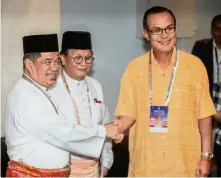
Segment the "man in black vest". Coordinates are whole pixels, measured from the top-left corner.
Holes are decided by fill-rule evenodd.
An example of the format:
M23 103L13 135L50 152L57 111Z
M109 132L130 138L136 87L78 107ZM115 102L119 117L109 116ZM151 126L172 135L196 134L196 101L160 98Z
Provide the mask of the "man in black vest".
M217 176L221 178L221 107L220 109L221 101L220 95L221 89L221 37L221 13L213 18L211 25L211 30L212 38L210 39L204 39L196 42L191 53L199 57L202 61L207 69L210 85L210 92L213 97L214 103L216 107L217 111L217 113L214 117L214 118L218 123L216 130L214 148L214 153L216 160L218 170L217 172Z

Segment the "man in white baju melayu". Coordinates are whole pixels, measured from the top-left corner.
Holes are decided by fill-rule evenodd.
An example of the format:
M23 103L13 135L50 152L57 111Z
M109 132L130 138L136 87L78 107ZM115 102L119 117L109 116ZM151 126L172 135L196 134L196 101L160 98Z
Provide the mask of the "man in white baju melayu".
M58 105L60 110L66 118L71 119L71 122L88 127L93 127L98 124L99 125L109 123L112 121L109 115L108 109L105 104L102 87L98 81L91 77L87 76L87 75L91 68L94 60L92 48L91 35L89 32L79 31L68 31L63 34L61 52L61 58L63 66L63 69L56 84L50 92L53 99ZM79 176L90 177L96 177L100 175L100 171L102 176L106 176L113 163L113 156L111 139L107 139L104 144L100 159L94 159L90 157L86 157L78 152L71 152L71 172L70 176L75 177ZM85 142L85 148L90 149L87 145Z

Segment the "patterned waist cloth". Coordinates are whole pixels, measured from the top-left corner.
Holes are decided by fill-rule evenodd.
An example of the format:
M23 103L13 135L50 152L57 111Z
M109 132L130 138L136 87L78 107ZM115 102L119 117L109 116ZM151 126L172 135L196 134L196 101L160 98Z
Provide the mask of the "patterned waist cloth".
M56 169L41 169L26 165L26 164L19 162L14 161L10 161L8 164L7 173L6 172L6 177L68 177L70 173L70 166L64 167L66 168Z
M71 163L71 170L70 177L99 177L100 174L99 163L98 159L86 160L73 160L72 158Z

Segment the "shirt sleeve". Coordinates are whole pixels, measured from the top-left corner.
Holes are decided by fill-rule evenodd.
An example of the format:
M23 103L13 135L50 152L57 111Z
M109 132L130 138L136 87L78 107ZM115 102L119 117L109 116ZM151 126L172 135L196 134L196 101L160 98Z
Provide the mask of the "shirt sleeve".
M197 82L196 85L196 99L197 103L196 104L197 108L196 113L198 119L202 119L213 115L216 113L214 105L212 99L210 95L209 89L209 85L207 72L204 66L203 67L202 72L203 73L199 74L200 78Z
M103 167L110 169L113 163L113 157L112 144L112 140L110 139L106 139L104 145L102 152L101 161ZM103 124L110 123L112 120L109 113L108 109L105 103L103 105L103 115L104 121L103 119Z
M61 149L79 154L96 158L100 157L103 146L105 140L106 132L106 128L102 125L98 125L90 128L79 125L75 125L71 123L63 117L56 114L51 108L45 107L43 103L49 101L38 99L42 97L36 95L30 100L25 100L25 105L23 101L23 103L18 103L17 111L13 117L18 118L18 122L22 128L24 130L33 136L40 140L45 141Z
M136 119L135 105L135 101L134 90L131 79L130 79L128 70L127 68L121 79L120 92L119 94L117 106L115 111L115 115L116 117L123 116L128 116L134 119Z

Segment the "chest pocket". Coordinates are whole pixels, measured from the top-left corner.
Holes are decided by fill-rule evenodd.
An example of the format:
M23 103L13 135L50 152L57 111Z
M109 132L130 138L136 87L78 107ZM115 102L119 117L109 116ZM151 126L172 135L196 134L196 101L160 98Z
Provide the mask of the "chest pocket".
M91 103L92 109L92 115L93 123L98 124L102 124L103 116L104 118L103 113L103 104L104 104L102 100L101 100L97 97L92 97L92 105Z
M177 86L175 85L173 89L173 92L171 96L171 105L173 105L173 107L178 109L187 110L190 112L195 112L195 92L194 87L187 85L181 85Z

